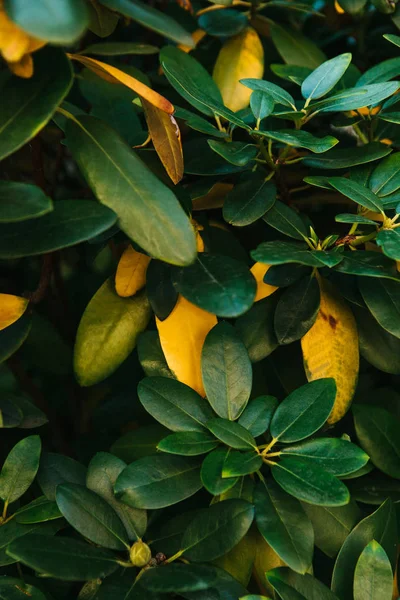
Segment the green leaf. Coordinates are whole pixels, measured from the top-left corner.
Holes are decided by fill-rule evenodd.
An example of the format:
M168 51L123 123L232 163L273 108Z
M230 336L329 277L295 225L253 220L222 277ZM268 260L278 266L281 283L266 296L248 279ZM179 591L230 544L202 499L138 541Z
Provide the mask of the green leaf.
M74 353L74 368L77 379L81 386L88 386L96 384L112 374L129 355L135 347L139 333L146 328L150 318L151 312L147 298L144 291L128 298L121 298L115 291L113 279L109 278L99 289L88 304L80 322L76 338Z
M391 149L384 145L378 142L373 142L363 146L362 148L358 147L348 148L336 148L331 150L322 156L318 157L307 156L301 163L305 166L324 169L337 169L346 168L371 162L384 157L391 153Z
M376 65L370 68L361 75L356 84L357 87L366 85L374 83L379 83L388 81L392 79L400 74L400 58L396 57L383 61Z
M358 204L369 210L379 212L383 212L383 206L379 197L365 187L353 180L342 177L334 177L328 179L329 184L338 191Z
M3 465L0 476L0 497L4 502L7 505L21 497L31 485L38 471L41 449L41 441L39 437L35 435L20 440L12 449L8 455Z
M23 418L23 414L19 407L9 398L0 398L0 428L11 428L18 427L21 423Z
M236 320L235 326L246 348L252 362L258 362L271 354L276 348L278 344L275 335L273 321L276 304L276 297L273 295L254 304L249 311Z
M233 9L211 11L200 15L198 19L198 24L200 28L205 30L210 35L225 38L239 34L248 24L248 20L247 15Z
M129 542L127 534L122 522L108 503L102 498L92 491L82 486L75 484L67 483L58 486L56 492L56 501L59 509L70 525L75 529L83 536L96 544L106 548L117 550L123 550L129 547Z
M384 197L396 191L400 188L400 152L396 152L381 161L372 173L369 182L369 186L372 191L380 197Z
M275 311L274 322L275 333L279 344L288 344L300 339L307 333L316 320L320 305L320 292L318 283L315 277L306 276L286 289L280 297Z
M251 251L252 258L256 261L271 265L279 265L289 263L296 263L313 267L321 268L325 266L333 267L340 263L343 259L343 255L336 251L326 252L328 251L312 251L305 245L290 241L282 241L278 240L271 242L264 242L259 245L256 250Z
M375 512L368 516L358 523L348 536L343 545L336 560L333 575L331 588L336 595L342 600L353 600L352 586L348 583L353 581L353 577L357 562L362 552L368 543L375 539L380 544L388 555L393 570L396 564L396 547L397 543L396 522L396 514L391 500L386 500Z
M216 448L219 442L205 432L189 431L185 431L172 434L161 440L157 446L157 449L163 452L187 456L194 456L207 453Z
M151 306L157 318L163 321L169 316L176 304L178 298L178 294L173 285L172 280L172 267L164 262L152 259L149 264L146 271L146 292Z
M275 103L284 105L296 110L295 101L293 97L285 90L279 86L271 82L258 79L243 79L239 82L254 91L259 91L264 93L268 95L273 99Z
M5 566L17 562L6 553L7 548L12 541L20 537L33 533L48 537L53 535L60 529L60 521L48 523L20 524L14 518L1 525L0 532L0 566Z
M260 90L255 90L250 97L250 105L253 115L258 122L267 117L273 112L275 103L274 98L270 94Z
M361 308L353 307L357 323L358 333L359 337L360 353L369 363L385 373L400 374L400 340L390 334L380 327L376 320L372 316L369 311Z
M86 477L86 468L78 462L70 457L58 454L44 452L41 457L38 475L38 481L42 491L49 500L55 501L56 495L56 489L59 484L66 483L73 483L81 485L85 485Z
M347 504L350 499L349 491L341 481L326 471L313 465L312 463L303 461L296 458L289 457L282 459L271 468L274 479L286 492L305 502L322 506L341 506Z
M254 473L262 467L263 462L261 456L252 452L241 453L241 452L232 451L228 454L223 466L222 475L223 478L227 478L241 476Z
M255 158L258 153L258 149L256 145L243 142L228 142L216 140L208 140L208 144L212 150L224 158L228 162L238 166L245 166Z
M61 200L54 203L54 210L41 217L14 223L0 223L0 258L17 258L48 253L86 241L100 234L110 228L116 221L116 215L109 209L89 200Z
M160 55L160 60L161 66L171 86L188 102L198 110L204 114L211 116L215 114L225 118L239 127L249 129L249 126L233 112L223 105L221 94L216 84L206 70L192 57L185 52L171 47L166 47L161 50Z
M346 13L348 13L354 15L361 12L367 2L367 0L342 0L341 4L340 5Z
M119 218L119 225L124 232L152 256L173 264L184 265L189 264L194 260L196 252L194 231L187 216L172 191L163 184L109 126L96 118L84 115L76 117L68 123L66 133L68 146L94 193L100 202L113 209Z
M115 571L118 566L116 559L111 552L65 537L54 538L46 537L45 543L42 535L30 534L12 542L7 549L7 554L27 566L42 574L58 579L62 579L66 581L85 581L105 577Z
M263 217L263 220L270 226L284 234L295 239L303 241L304 237L308 235L307 227L299 215L295 211L285 204L279 201L276 201Z
M336 268L336 270L343 273L367 277L382 278L399 281L399 276L394 263L387 257L380 253L372 251L362 251L364 252L346 253L341 263ZM387 239L384 235L379 241L386 240ZM390 239L390 250L392 247L392 239ZM383 233L387 231L380 231L378 237ZM377 238L378 245L380 244Z
M230 499L210 506L205 512L198 515L188 526L182 540L183 555L190 561L196 562L209 561L217 558L225 554L235 546L244 536L251 526L254 516L254 508L249 502L238 499Z
M285 62L292 65L308 67L314 69L327 59L325 55L309 38L304 36L297 30L291 29L274 23L270 23L270 31L273 42Z
M383 472L393 478L400 479L400 442L398 434L399 423L395 416L385 409L377 406L355 404L353 407L354 420L356 432L359 442L362 447L369 455L373 464Z
M174 379L174 376L168 367L160 343L158 332L154 331L145 331L139 335L137 342L137 347L138 357L142 368L146 376L160 376Z
M175 380L162 377L150 377L142 380L138 386L138 395L141 402L145 409L149 413L164 426L173 431L189 431L206 433L207 422L215 415L208 404L198 393L188 386Z
M364 548L356 565L354 576L354 600L391 600L392 596L393 582L393 575L390 562L385 551L379 543L373 540Z
M277 590L284 600L294 600L298 599L311 600L338 600L338 598L320 581L308 573L302 574L296 573L285 567L280 567L272 570L266 573L268 582ZM296 595L291 595L293 593Z
M178 291L189 301L207 311L222 317L231 318L239 316L248 310L253 303L256 292L256 282L246 264L228 256L200 253L194 264L176 271L174 283Z
M260 130L256 133L262 136L293 147L305 148L315 153L323 153L329 150L339 142L334 136L326 136L322 138L319 138L306 131L286 129L278 131L266 131Z
M312 524L314 530L315 540L315 545L327 555L331 558L335 558L348 535L359 520L361 513L355 501L351 500L347 505L339 507L329 507L312 505L304 502L302 505Z
M156 54L160 51L156 46L148 44L135 42L112 42L108 41L103 43L98 43L92 44L79 52L85 56L89 54L104 56L135 55L147 55Z
M384 34L383 37L387 40L395 45L400 47L400 36L399 36L392 34Z
M141 0L100 0L101 4L114 11L121 13L125 16L132 19L147 28L165 37L178 43L191 47L194 45L192 37L180 24L167 14L154 8Z
M290 443L299 441L313 434L324 424L332 409L336 398L336 384L334 378L322 378L308 383L293 391L285 400L280 403L273 416L270 427L271 435L277 440L284 443Z
M225 444L235 449L244 450L253 449L257 447L255 440L249 431L237 423L224 418L213 418L207 424L207 426L214 436L215 436Z
M400 260L400 232L396 229L391 229L387 230L381 230L378 234L376 240L377 245L381 247L384 254L388 257L395 260Z
M366 504L380 506L388 497L395 501L399 500L400 490L400 481L386 476L377 471L374 471L364 476L355 478L347 482L353 499ZM370 463L372 468L374 466Z
M300 458L303 461L309 461L336 476L343 476L356 471L364 466L369 461L369 456L355 445L350 442L343 439L331 438L320 438L300 444L282 448L281 452L282 456L292 456Z
M59 44L70 44L76 41L82 36L89 24L89 13L84 0L59 0L52 6L50 11L47 0L38 0L33 3L26 4L25 0L5 0L4 7L11 20L22 29L36 38Z
M244 409L249 399L252 385L252 366L246 348L234 328L226 322L219 322L207 335L202 351L201 361L202 377L208 401L215 412L221 417L232 421L238 418Z
M227 195L224 201L223 210L223 217L230 225L243 227L251 224L260 218L274 205L276 197L276 187L271 181L265 181L265 177L261 176L260 174L254 173L252 177L238 183Z
M204 460L201 469L201 479L204 486L210 493L216 496L225 492L232 488L238 481L238 477L232 478L223 478L222 474L225 462L231 451L231 448L218 448L210 453Z
M200 477L200 464L198 460L166 454L144 457L129 465L121 473L116 482L114 490L121 501L135 508L146 508L150 509L161 508L180 502L196 493L203 486Z
M371 278L361 277L358 282L358 287L367 306L374 317L383 328L395 337L400 338L400 287L399 282L389 280L381 279L376 280Z
M26 339L31 329L32 319L31 315L25 313L20 319L0 332L0 364L9 358L19 349Z
M62 515L59 510L56 503L47 499L45 496L41 496L33 501L17 510L15 514L15 518L18 523L28 524L45 522L60 518Z
M46 600L46 596L38 589L26 583L20 579L4 576L2 576L0 580L0 600L26 600L27 595L32 600Z
M301 88L301 92L304 98L309 101L309 100L321 98L334 88L334 87L342 77L350 64L352 57L351 53L345 53L323 63L309 75L303 82Z
M147 590L164 594L170 592L178 593L191 592L197 592L202 590L206 590L214 586L218 577L218 573L214 567L205 565L169 564L160 569L151 569L144 572L140 580L140 585Z
M376 222L360 215L343 213L335 216L335 221L341 223L355 223L376 226Z
M0 160L16 151L38 134L41 129L48 123L56 109L68 93L72 83L72 68L62 49L46 47L35 54L34 61L34 74L30 79L25 79L15 76L9 78L2 87L0 103ZM23 14L27 14L25 8Z
M0 181L0 223L8 223L22 221L39 217L53 210L53 206L52 202L39 187L29 184L10 181Z
M275 397L271 396L260 396L251 400L241 415L239 419L238 423L244 427L255 437L257 437L265 433L269 426L273 415L279 403Z
M145 425L135 430L129 431L117 440L111 447L111 452L128 463L132 462L139 458L156 454L158 443L169 431L157 423L154 423L149 425Z
M87 487L105 500L119 517L123 524L128 535L129 540L138 540L144 535L147 525L147 515L145 511L133 508L124 504L117 499L114 494L114 486L119 474L123 471L126 466L125 462L113 455L105 452L98 452L92 459L89 464L87 473L86 482ZM125 544L125 537L123 539Z
M314 546L314 536L311 523L298 501L285 493L274 481L261 481L256 485L254 493L254 501L257 527L263 537L283 561L292 569L304 574L311 566Z
M389 82L385 83L373 84L362 87L349 88L330 97L315 103L309 107L323 113L355 110L359 108L378 104L390 96L397 92L400 86L399 82Z

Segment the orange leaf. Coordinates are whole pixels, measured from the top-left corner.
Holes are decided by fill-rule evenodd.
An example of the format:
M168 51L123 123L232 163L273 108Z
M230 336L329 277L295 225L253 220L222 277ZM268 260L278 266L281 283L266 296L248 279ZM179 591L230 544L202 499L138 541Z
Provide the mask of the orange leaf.
M18 296L6 294L0 294L0 330L2 330L9 326L18 320L24 313L28 305L28 300L24 298Z
M142 98L142 104L145 114L146 120L153 143L155 149L169 176L175 185L183 178L183 155L179 127L173 116L161 110L146 100Z
M150 261L150 257L134 250L132 246L128 246L122 255L118 265L115 280L115 285L117 294L122 297L128 297L132 296L144 286L146 282L146 271Z
M125 73L119 69L108 64L82 55L74 54L67 54L71 60L76 60L94 72L100 77L112 83L124 85L132 90L142 98L148 101L152 105L169 114L173 114L174 108L172 104L165 98L158 93L135 78Z
M168 365L178 380L191 387L204 397L205 393L201 373L201 354L204 342L208 333L217 323L216 316L199 308L188 301L184 297L180 296L171 314L163 322L156 318L156 322L162 348Z
M274 286L264 283L263 279L270 266L259 262L257 262L252 266L251 271L257 282L257 289L256 296L254 301L256 302L265 298L269 296L275 292L278 288Z

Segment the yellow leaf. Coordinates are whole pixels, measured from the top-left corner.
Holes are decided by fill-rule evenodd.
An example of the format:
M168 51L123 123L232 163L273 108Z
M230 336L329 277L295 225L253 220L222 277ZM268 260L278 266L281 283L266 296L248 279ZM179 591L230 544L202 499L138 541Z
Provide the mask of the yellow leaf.
M205 37L206 33L207 32L201 29L197 29L191 34L192 40L193 38L194 45L193 47L183 44L179 44L178 47L181 50L187 53L188 53L195 48L200 41Z
M163 321L156 319L161 345L168 365L178 380L191 387L204 397L205 395L201 372L201 354L204 342L208 333L217 323L216 316L197 307L188 301L183 296L179 296L177 303L170 315Z
M165 98L158 93L135 78L125 73L119 69L108 64L82 55L74 54L68 54L69 58L77 61L93 71L100 77L111 83L124 85L132 90L142 98L146 100L152 105L169 114L173 114L174 110L174 106Z
M184 166L183 161L183 156L179 126L173 116L159 109L143 98L142 103L148 128L155 149L169 176L175 185L182 179Z
M214 67L213 77L221 92L224 103L229 109L235 112L247 107L249 103L252 91L239 82L243 78L254 78L261 79L263 75L264 63L264 58L263 47L256 31L253 28L249 27L239 34L229 39L224 45L220 51Z
M204 240L199 232L205 229L204 228L204 227L198 223L193 219L191 221L196 233L196 244L197 252L204 252L205 248Z
M270 266L263 263L256 262L250 269L257 282L257 289L256 296L254 301L256 302L265 298L269 296L275 292L279 288L274 286L264 283L263 279Z
M338 296L333 287L325 280L319 279L321 298L320 309L316 321L312 327L302 339L301 343L306 374L309 381L321 378L332 377L336 380L337 393L334 407L328 420L329 425L339 421L345 414L350 406L357 382L359 366L359 350L357 326L353 315L350 309L342 298Z
M271 547L257 531L255 534L255 540L256 550L253 574L261 593L267 596L273 596L273 590L266 579L265 574L269 570L286 565Z
M251 576L256 554L256 540L254 531L250 530L241 540L238 544L231 549L227 554L213 561L213 563L226 571L231 575L245 587L247 587Z
M339 14L344 14L345 12L343 8L342 8L337 0L335 0L334 4L336 12Z
M18 320L24 313L28 305L28 300L24 298L18 296L6 294L0 294L0 330L4 329Z
M144 286L146 282L146 273L148 265L150 261L150 257L135 250L129 245L122 255L119 261L115 278L115 286L117 294L122 297L127 297L132 296Z
M7 62L10 69L13 73L21 77L28 78L32 76L33 72L33 61L30 53L44 46L46 42L33 37L28 34L15 24L8 16L2 7L2 3L0 0L0 53Z
M233 184L227 183L221 183L219 182L214 184L207 194L193 199L192 203L192 207L194 211L199 210L204 210L220 208L223 206L224 200L226 196L233 188Z

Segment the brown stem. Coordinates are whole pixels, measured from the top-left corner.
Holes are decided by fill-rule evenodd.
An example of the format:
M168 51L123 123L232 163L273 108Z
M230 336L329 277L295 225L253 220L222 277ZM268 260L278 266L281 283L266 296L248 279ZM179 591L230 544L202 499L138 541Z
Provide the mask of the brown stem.
M34 291L30 292L25 292L24 295L32 304L38 304L44 297L50 284L52 275L53 267L53 255L51 253L43 255L43 259L41 273L39 281L37 287Z

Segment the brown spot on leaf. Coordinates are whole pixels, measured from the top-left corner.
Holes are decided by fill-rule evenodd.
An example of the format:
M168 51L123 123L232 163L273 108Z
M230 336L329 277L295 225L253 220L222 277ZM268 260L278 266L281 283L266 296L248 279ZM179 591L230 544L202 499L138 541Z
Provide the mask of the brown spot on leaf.
M328 319L327 315L321 310L320 309L320 314L323 319L323 320L327 321Z
M329 324L332 328L334 330L336 329L337 323L337 319L331 315L329 315Z

